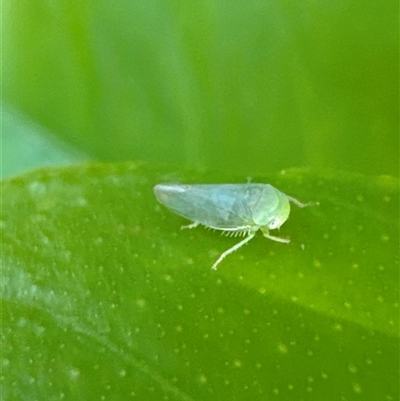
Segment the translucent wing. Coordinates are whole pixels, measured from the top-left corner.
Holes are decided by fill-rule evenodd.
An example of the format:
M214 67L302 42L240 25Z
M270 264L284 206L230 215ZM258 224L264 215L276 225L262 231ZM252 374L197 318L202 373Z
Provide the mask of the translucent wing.
M253 228L258 225L254 221L254 215L260 213L260 206L265 209L265 213L268 214L268 210L274 210L278 201L275 193L276 189L267 184L216 184L192 185L162 184L156 186L154 190L158 200L168 208L172 210L176 213L190 220L215 229L238 231L244 231Z

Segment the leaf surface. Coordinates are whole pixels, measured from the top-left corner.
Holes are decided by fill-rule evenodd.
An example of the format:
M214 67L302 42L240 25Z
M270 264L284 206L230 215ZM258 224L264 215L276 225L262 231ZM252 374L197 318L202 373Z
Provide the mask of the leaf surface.
M219 254L238 241L201 228L183 231L178 228L187 222L156 203L152 189L157 182L216 182L231 181L215 175L190 171L173 173L133 163L84 165L66 168L40 170L3 182L2 230L3 362L3 399L168 400L398 400L398 357L398 288L398 222L399 186L397 180L389 177L369 177L332 171L320 173L306 170L289 170L285 173L253 178L253 182L269 182L284 192L303 201L314 201L320 204L301 209L293 205L290 217L278 235L291 238L291 244L274 243L259 235L220 264L218 272L209 269Z

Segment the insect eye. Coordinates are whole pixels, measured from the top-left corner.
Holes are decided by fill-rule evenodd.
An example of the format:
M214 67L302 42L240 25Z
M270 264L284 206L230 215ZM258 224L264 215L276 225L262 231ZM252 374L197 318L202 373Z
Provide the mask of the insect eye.
M269 223L268 226L270 229L274 229L280 227L281 223L280 219L276 217L277 218L273 218Z

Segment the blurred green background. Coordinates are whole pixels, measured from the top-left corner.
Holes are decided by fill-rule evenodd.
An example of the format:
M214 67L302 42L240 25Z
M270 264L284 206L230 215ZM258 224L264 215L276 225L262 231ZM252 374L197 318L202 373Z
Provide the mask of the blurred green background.
M294 166L328 167L371 174L399 175L398 94L398 1L390 0L383 3L363 0L338 1L242 0L227 1L149 0L82 1L4 0L3 8L3 175L8 176L43 164L63 164L83 160L117 161L130 159L219 170L236 175L263 173Z

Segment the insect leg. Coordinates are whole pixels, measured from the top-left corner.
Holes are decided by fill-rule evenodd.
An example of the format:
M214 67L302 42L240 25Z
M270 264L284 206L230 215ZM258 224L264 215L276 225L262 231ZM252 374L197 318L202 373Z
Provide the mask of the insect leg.
M252 239L254 237L255 233L249 233L249 235L241 241L221 254L217 261L213 264L211 268L214 270L217 270L217 266L226 256L235 251L242 246Z
M298 207L303 208L308 206L313 205L313 202L303 203L298 200L295 198L287 195L287 197L289 200L290 201L298 206Z
M196 227L201 223L197 222L193 222L193 223L186 225L181 226L181 230L186 229L191 229Z
M269 234L269 230L267 226L264 226L260 227L262 232L263 232L264 237L265 237L272 240L283 243L289 243L290 241L290 239L282 238L274 236Z
M272 240L283 243L289 243L290 241L290 239L282 238L270 235L269 233L265 233L265 232L263 233L264 237L265 237Z

